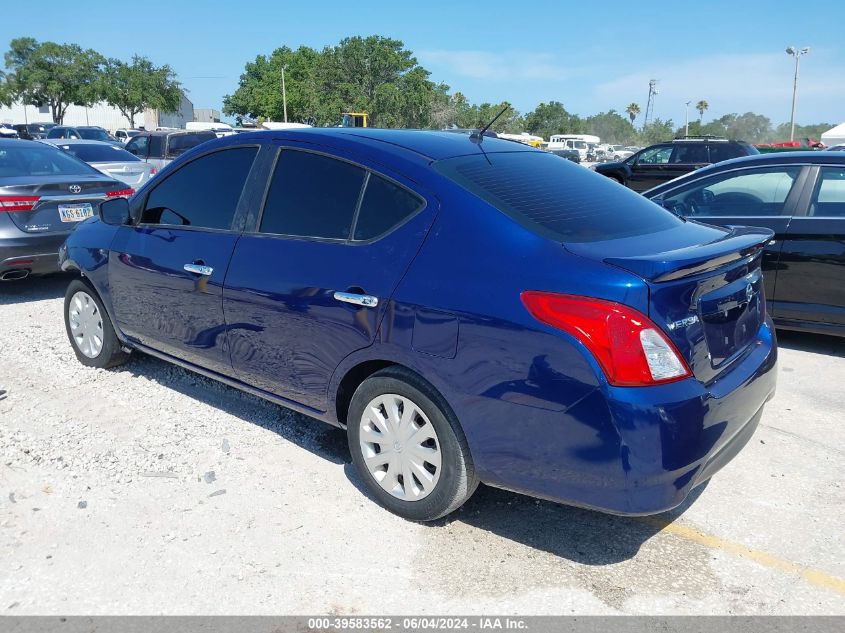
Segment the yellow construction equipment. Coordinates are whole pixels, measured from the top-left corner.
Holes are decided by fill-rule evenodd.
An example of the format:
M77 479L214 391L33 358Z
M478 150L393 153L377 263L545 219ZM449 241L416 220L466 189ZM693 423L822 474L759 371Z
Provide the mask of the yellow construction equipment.
M365 128L369 127L369 117L368 113L347 112L342 114L341 125L340 127L361 128Z

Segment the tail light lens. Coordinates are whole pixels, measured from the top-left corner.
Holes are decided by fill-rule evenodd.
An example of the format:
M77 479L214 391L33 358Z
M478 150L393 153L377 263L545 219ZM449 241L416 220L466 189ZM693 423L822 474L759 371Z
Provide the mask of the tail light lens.
M521 294L522 301L534 318L547 325L567 332L583 343L596 359L610 384L616 386L646 386L673 382L691 376L691 371L675 346L646 315L628 306L614 302L580 296L534 291L526 291Z
M31 211L40 198L39 196L23 196L5 195L0 197L0 212Z
M128 198L132 196L135 192L135 190L131 188L127 188L125 189L110 191L105 194L110 198L123 197Z
M150 176L156 175L158 171L157 168L153 167L150 171Z

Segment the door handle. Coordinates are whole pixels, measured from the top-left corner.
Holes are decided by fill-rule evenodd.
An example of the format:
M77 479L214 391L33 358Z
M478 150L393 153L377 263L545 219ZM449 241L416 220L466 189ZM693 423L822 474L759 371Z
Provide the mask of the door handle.
M197 274L206 276L210 276L213 272L213 268L209 266L201 264L192 263L190 264L186 264L182 267L185 271Z
M343 302L366 307L375 307L378 303L378 298L374 296L368 295L344 292L335 292L333 296L337 300Z

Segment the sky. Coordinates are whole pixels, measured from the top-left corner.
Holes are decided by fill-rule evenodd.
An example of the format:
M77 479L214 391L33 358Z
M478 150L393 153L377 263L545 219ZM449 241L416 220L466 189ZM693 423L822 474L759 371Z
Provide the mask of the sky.
M845 122L845 3L841 0L811 0L801 3L782 0L713 0L678 3L615 0L475 2L430 0L423 2L364 0L359 2L256 0L240 5L229 0L142 1L126 12L116 0L81 0L70 15L67 0L40 0L37 20L4 19L0 25L0 46L17 36L76 43L111 57L129 59L135 53L174 68L195 107L222 109L222 97L235 91L245 63L282 45L321 48L348 36L377 34L402 40L436 81L442 81L477 103L508 101L523 113L532 110L539 102L561 101L569 111L584 116L611 109L622 112L633 101L645 111L649 79L659 80L654 115L683 125L687 100L690 120L698 117L692 106L702 98L711 104L704 121L730 113L751 111L769 116L775 125L789 121L795 60L784 52L787 46L812 48L801 60L796 123Z

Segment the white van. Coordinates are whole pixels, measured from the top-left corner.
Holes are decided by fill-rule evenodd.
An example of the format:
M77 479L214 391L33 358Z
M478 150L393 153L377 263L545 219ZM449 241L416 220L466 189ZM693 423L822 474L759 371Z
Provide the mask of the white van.
M218 138L235 134L235 131L230 124L219 122L187 122L185 129L191 131L211 131L215 133Z
M573 149L578 151L581 159L586 161L590 145L597 145L601 142L599 137L594 135L576 134L557 134L550 137L547 149L550 151L564 149Z

